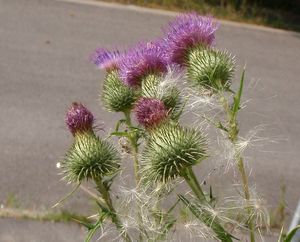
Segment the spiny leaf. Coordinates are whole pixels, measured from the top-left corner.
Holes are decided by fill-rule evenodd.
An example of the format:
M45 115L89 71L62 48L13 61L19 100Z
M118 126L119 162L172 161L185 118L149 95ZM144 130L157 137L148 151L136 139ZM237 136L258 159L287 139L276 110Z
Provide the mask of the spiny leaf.
M296 234L299 229L300 229L300 225L297 226L287 234L286 238L282 241L284 242L291 242L293 238Z
M119 130L120 126L126 123L126 120L124 119L122 119L118 121L116 125L115 132L119 132Z
M94 228L90 229L85 240L85 242L90 242L93 236L98 229L102 226L103 218L104 217L100 217L96 223L93 227Z
M178 195L180 199L190 210L194 215L196 217L203 223L210 228L215 232L217 238L221 240L223 242L232 242L232 238L234 238L233 236L226 232L224 228L220 225L214 215L213 215L207 211L192 203L186 198L182 195Z
M73 218L73 220L77 222L85 227L89 230L94 229L95 225L91 223L89 223L85 221Z
M235 118L236 117L238 110L239 112L240 107L242 92L243 91L244 79L245 70L244 68L240 82L239 90L238 91L234 97L234 101L231 109L232 110L232 114Z

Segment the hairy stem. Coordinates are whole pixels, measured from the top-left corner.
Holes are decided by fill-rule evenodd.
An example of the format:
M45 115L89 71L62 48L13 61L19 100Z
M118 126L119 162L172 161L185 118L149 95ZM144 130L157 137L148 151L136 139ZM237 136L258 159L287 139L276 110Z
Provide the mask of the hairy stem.
M131 145L133 158L134 164L134 170L135 178L137 186L139 185L140 179L139 168L138 151L138 140L137 135L134 130L133 132L131 132L130 133L129 140ZM124 112L126 123L129 129L132 131L132 124L130 114L130 112Z
M140 167L138 157L138 137L136 132L133 128L131 120L130 112L124 112L126 123L130 131L129 134L129 138L128 136L131 145L132 151L133 160L134 164L134 171L137 189L139 188L140 182L140 176L139 171ZM138 213L139 227L140 231L139 236L139 241L142 242L143 240L143 238L142 233L147 234L145 230L144 228L143 230L142 221L143 221L142 217L141 213L142 215L141 207L138 201L137 201L139 208Z
M121 236L123 237L126 242L132 242L131 238L129 236L124 228L124 227L119 219L115 209L114 209L113 205L109 192L105 186L104 185L101 179L95 179L95 182L97 186L97 189L102 196L106 203L111 213L110 215L113 223L116 225L117 229L121 232Z
M201 203L208 203L200 185L191 167L189 167L182 174L186 181L190 187Z
M223 242L232 242L231 235L228 233L226 231L219 222L217 218L217 217L208 210L202 209L197 207L191 204L187 204L185 201L185 203L196 217L202 221L203 223L214 231L218 239L219 239ZM210 203L208 202L202 189L191 167L189 167L184 171L182 175L202 205L212 208Z
M255 228L253 223L252 214L252 210L250 206L250 201L251 197L249 189L249 185L248 178L243 159L240 154L239 151L235 150L235 157L237 161L237 164L240 175L242 180L243 186L244 196L247 203L247 211L249 218L247 224L249 228L250 238L250 242L255 242ZM228 127L227 129L228 139L233 143L234 147L238 140L239 129L237 119L237 113L232 113L230 106L226 97L222 96L220 98L220 102L222 103L224 110L227 116Z

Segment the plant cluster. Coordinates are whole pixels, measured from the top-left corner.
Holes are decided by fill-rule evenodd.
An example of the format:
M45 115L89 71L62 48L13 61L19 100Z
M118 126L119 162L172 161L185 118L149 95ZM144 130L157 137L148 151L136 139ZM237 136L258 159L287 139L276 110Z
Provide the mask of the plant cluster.
M185 209L188 218L193 219L196 230L195 235L226 242L230 242L239 237L235 229L248 231L251 242L255 242L255 235L264 219L264 214L249 186L248 177L242 154L244 140L240 138L237 117L240 110L244 79L243 71L238 90L234 92L231 87L235 70L235 58L227 52L218 50L214 47L215 35L218 25L213 18L199 15L195 13L187 13L178 16L165 27L163 38L150 42L142 42L127 51L111 51L104 49L98 49L91 55L91 61L106 72L101 97L105 108L110 112L118 112L124 115L116 124L115 130L106 137L99 137L93 115L82 103L73 103L66 115L66 123L75 140L60 164L65 179L79 187L84 181L93 182L99 194L90 193L96 201L98 208L95 222L81 222L88 229L87 242L110 221L116 229L119 239L126 241L163 241L171 238L175 227L182 222L177 209ZM208 161L213 155L210 137L201 127L205 122L219 134L230 150L232 163L240 175L242 199L231 204L227 211L231 210L230 214L225 214L219 206L220 198L213 193L213 187L206 191L194 171L194 167ZM112 184L116 184L116 178L122 176L122 159L124 152L132 159L132 172L135 178L135 188L118 187L118 200L113 194ZM197 125L183 125L182 116L195 116ZM178 181L184 181L191 191L183 193L177 190ZM211 104L217 107L217 112L206 111ZM120 148L113 144L113 139L119 139ZM184 222L188 231L190 222ZM227 159L224 153L222 160Z

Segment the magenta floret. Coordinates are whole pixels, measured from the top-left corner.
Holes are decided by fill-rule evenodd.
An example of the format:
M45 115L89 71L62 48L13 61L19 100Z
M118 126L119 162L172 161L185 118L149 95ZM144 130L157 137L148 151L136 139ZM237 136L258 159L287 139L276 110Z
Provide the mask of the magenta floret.
M90 61L95 64L98 68L103 69L108 71L119 68L119 63L122 57L122 55L118 50L112 51L107 50L103 48L98 48L92 53L90 57Z
M168 111L164 104L161 100L153 98L146 98L142 97L144 98L140 98L136 105L135 110L136 118L139 124L145 127L145 128L149 128L154 127L160 124L167 117Z
M210 46L214 43L215 37L215 32L218 26L214 22L212 17L199 15L193 12L189 13L180 15L170 22L168 27L165 31L166 36L165 37L166 53L168 53L169 61L174 62L181 65L185 63L187 53L191 48L203 45L206 46Z
M92 113L84 106L80 103L73 102L66 114L66 124L69 129L73 135L74 135L79 132L83 132L92 130L93 128L94 121L94 117Z
M156 42L140 43L134 48L129 51L124 57L120 63L120 76L123 82L127 85L131 87L140 86L142 78L150 74L159 74L167 72L167 62L165 50L164 46L162 46L161 42L158 41Z

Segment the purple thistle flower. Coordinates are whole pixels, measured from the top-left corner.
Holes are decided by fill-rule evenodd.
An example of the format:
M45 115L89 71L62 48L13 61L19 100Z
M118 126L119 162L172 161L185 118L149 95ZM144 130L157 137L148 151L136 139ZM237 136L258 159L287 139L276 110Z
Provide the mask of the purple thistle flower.
M147 98L141 97L143 98L140 98L135 107L136 118L139 124L140 124L146 128L150 128L156 126L160 123L167 117L168 111L165 106L163 102L161 100L153 98Z
M119 63L121 59L122 55L121 54L118 50L113 51L109 51L103 48L98 48L92 53L90 57L90 61L95 64L98 68L103 69L104 69L107 71L109 71L113 69L118 69Z
M75 136L76 133L79 132L91 131L93 129L94 117L92 113L84 106L80 103L74 102L69 109L66 114L66 118L65 120L66 124L73 135Z
M171 22L170 22L168 27L165 31L166 34L165 39L165 43L169 57L169 61L174 62L178 64L184 64L186 57L187 53L191 48L203 45L206 46L211 46L215 39L215 32L218 27L214 22L212 17L199 15L193 12L191 13L183 14L178 16Z
M167 62L165 50L164 46L162 46L162 42L157 41L157 42L140 43L136 47L129 51L124 57L120 63L120 76L123 82L127 85L132 87L139 86L143 77L150 74L159 74L167 72Z

